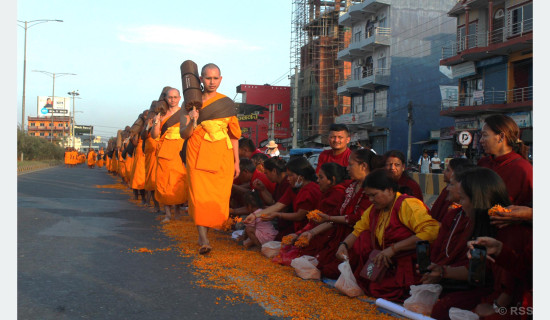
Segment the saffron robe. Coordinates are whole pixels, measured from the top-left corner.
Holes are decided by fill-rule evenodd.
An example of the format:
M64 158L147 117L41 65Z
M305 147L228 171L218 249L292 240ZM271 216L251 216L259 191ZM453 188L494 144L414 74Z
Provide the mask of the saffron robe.
M189 186L189 213L193 218L196 225L215 228L220 228L229 217L229 203L235 170L234 151L230 139L240 139L241 131L236 116L230 116L201 121L188 139L185 154L187 174L187 181ZM203 102L202 113L216 102L223 103L230 98L218 93L214 97ZM233 103L227 102L227 106L223 108L233 108Z
M164 205L173 205L185 203L188 199L188 194L187 173L179 155L184 142L179 133L179 122L166 130L161 136L158 143L157 156L157 163L155 183L156 186L155 199ZM168 117L162 121L161 126L169 119Z
M142 146L143 140L139 137L137 146L135 149L134 154L134 158L132 172L131 188L139 190L144 189L145 181L145 157Z
M158 139L154 139L150 136L149 132L147 138L145 141L144 156L145 154L145 178L144 189L147 191L154 191L156 187L156 174L157 160L156 153L158 143Z

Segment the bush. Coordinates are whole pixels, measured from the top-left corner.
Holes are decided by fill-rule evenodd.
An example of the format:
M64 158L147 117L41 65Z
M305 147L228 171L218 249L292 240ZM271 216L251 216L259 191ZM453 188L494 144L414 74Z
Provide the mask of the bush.
M29 136L19 128L17 130L17 156L19 157L23 153L26 160L64 160L64 149L56 144L53 144L46 140L42 138L33 136Z

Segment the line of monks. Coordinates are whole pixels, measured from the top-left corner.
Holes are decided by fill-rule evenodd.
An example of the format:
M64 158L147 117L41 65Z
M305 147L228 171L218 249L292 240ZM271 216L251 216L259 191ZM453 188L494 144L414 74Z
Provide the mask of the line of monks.
M97 165L98 168L102 168L105 163L105 155L103 147L99 148L97 153L94 148L89 148L87 153L85 154L76 150L77 149L70 147L66 147L64 155L64 161L65 167L73 167L79 164L86 163L89 168L93 168Z

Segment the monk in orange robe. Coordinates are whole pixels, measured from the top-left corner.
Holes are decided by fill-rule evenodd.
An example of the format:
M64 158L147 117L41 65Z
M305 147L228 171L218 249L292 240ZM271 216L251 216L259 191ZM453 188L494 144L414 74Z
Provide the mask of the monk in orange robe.
M104 150L101 146L98 152L98 156L97 163L98 168L100 168L104 166Z
M143 149L143 141L140 136L137 132L141 131L141 127L138 127L135 134L132 139L133 142L136 146L134 150L134 158L132 166L132 170L130 187L133 189L135 201L138 199L138 193L141 195L142 203L146 204L144 187L145 183L145 157Z
M151 198L154 203L155 212L159 212L160 208L159 204L154 195L156 188L156 178L155 180L156 175L157 159L156 155L157 149L158 139L153 139L151 136L151 131L153 122L153 118L157 114L152 111L150 111L147 117L145 129L142 132L142 139L144 142L145 170L145 179L144 188L146 195L146 202L150 203Z
M87 155L87 164L89 168L93 168L95 167L97 155L96 156L95 150L90 148Z
M181 97L178 89L168 89L165 99L168 105L168 109L165 115L157 114L155 117L151 134L153 138L160 137L157 151L156 186L155 198L158 202L163 204L166 215L163 222L168 222L172 217L172 211L176 217L180 214L179 205L187 202L188 193L186 179L186 170L179 154L182 148L184 141L180 135L179 120L180 122L180 108L178 105Z
M207 64L202 69L200 79L204 87L202 99L202 109L198 111L194 109L188 112L182 112L180 134L188 140L185 151L186 167L188 173L189 193L189 213L193 218L199 234L199 254L205 254L212 250L207 235L209 228L219 228L229 217L229 203L233 179L239 175L238 140L241 134L233 101L229 98L217 92L222 79L219 68L214 64ZM193 124L194 120L198 124L195 129Z

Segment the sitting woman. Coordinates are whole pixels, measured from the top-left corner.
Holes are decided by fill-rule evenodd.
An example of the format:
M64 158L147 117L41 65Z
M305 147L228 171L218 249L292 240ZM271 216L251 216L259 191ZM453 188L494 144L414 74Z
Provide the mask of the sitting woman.
M423 196L422 191L419 185L416 181L409 177L408 173L405 170L405 163L406 165L405 155L401 152L397 150L393 150L387 152L384 156L385 168L390 172L393 179L397 181L398 187L402 193L406 193L419 199L423 202Z
M454 175L452 179L457 184L453 187L458 190L461 207L449 211L443 221L438 237L432 246L430 259L432 263L427 269L431 271L423 275L421 280L423 284L440 283L443 287L443 291L438 301L434 306L431 316L437 319L449 319L449 308L454 307L470 310L477 306L483 300L490 296L499 306L509 307L513 299L511 292L517 286L510 274L496 266L487 269L487 282L485 286L477 287L468 286L468 276L467 241L483 236L502 238L508 233L518 234L522 230L504 229L497 234L495 227L491 225L488 213L489 209L498 203L504 206L510 204L505 184L501 178L493 171L485 168L475 167ZM494 275L494 288L492 281Z
M325 244L317 250L308 246L301 252L306 255L315 256L319 262L317 266L320 270L323 277L334 279L338 278L340 272L338 268L339 261L334 257L340 243L349 233L353 231L353 227L360 218L363 213L371 204L370 199L365 195L362 185L370 171L379 168L383 167L382 157L378 156L368 149L357 149L351 153L347 169L349 175L352 180L346 182L345 198L336 212L331 213L327 212L320 214L322 223L307 232L302 233L301 237L305 237L311 243L321 242ZM354 248L357 252L366 251L370 251L370 249L360 248L361 241L356 241ZM368 248L370 248L370 241L367 241Z
M306 226L294 233L287 235L285 239L291 242L282 246L280 252L279 257L273 261L285 264L298 256L305 255L315 256L317 252L324 248L332 238L332 233L319 231L320 235L314 238L311 237L316 233L311 229L317 229L319 222L330 221L331 217L337 215L345 197L346 184L349 184L349 180L345 180L348 176L345 168L336 163L329 162L322 165L318 174L318 181L322 197L316 209L310 213L316 212L317 219L311 218ZM295 241L300 237L306 246L295 246ZM326 223L330 226L332 224Z
M287 179L294 192L287 191L276 204L262 210L255 214L251 214L245 219L245 223L252 223L257 216L261 217L264 221L270 221L277 218L293 222L291 230L284 230L289 234L301 229L307 224L307 220L306 216L308 212L316 208L322 196L319 186L316 182L317 178L315 171L307 159L303 157L299 157L291 160L286 164ZM283 209L292 206L294 212L281 212ZM287 235L283 233L281 237ZM283 232L280 228L279 233Z
M378 169L371 172L366 178L363 185L365 193L373 204L364 213L359 221L354 225L354 231L345 238L340 244L336 257L342 260L349 259L358 283L366 294L376 298L382 298L394 301L403 301L409 293L410 285L419 284L420 277L415 271L416 257L415 252L416 242L424 240L431 242L437 238L439 227L438 222L432 218L423 202L413 197L398 192L398 185L387 169ZM362 241L371 241L371 250L377 250L373 261L377 268L386 268L385 275L377 282L371 281L359 275L365 265L352 263L354 251L350 249L363 232L370 232L370 240L366 237L361 238Z

